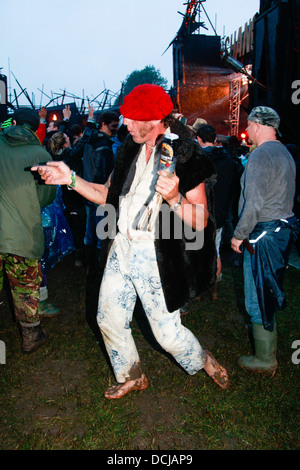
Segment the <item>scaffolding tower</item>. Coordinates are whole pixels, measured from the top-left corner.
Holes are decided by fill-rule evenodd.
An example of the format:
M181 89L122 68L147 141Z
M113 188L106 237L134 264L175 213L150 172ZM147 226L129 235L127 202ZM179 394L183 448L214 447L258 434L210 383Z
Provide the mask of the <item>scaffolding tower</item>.
M235 74L233 78L230 82L230 106L229 115L230 131L230 135L238 137L239 133L240 106L241 100L241 77L239 74Z

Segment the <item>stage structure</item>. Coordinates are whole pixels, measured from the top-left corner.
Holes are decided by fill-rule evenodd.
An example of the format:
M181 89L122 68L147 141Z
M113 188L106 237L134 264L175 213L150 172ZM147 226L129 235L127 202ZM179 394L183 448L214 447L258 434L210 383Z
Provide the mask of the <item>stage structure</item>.
M281 131L284 142L297 145L300 155L300 0L281 0L277 1L267 0L260 0L260 11L254 22L254 42L252 71L254 76L261 82L265 84L266 88L254 87L250 89L250 107L265 105L275 108L281 117Z
M201 117L216 128L218 134L239 136L241 130L245 130L247 115L245 109L248 105L248 81L243 73L235 71L223 63L222 59L225 54L231 52L230 47L234 40L229 38L227 43L216 32L206 12L204 5L205 1L189 0L186 9L181 27L173 40L168 47L173 46L173 85L171 94L178 111L188 118L188 123L192 124L197 117ZM207 29L204 22L200 19L205 15L215 35L200 34L202 29Z

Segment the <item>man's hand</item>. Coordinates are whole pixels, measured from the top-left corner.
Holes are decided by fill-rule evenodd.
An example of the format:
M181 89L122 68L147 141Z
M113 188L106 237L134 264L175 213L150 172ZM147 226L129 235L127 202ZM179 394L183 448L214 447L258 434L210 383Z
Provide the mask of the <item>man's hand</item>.
M186 193L181 202L181 211L177 212L177 215L182 218L183 222L198 231L202 231L207 225L209 214L207 208L207 200L206 195L205 184L204 182ZM160 170L158 173L159 177L155 189L171 207L178 202L180 197L179 188L179 179L176 174L171 173L165 170Z
M47 111L45 107L42 107L38 112L40 119L46 120L47 115Z
M72 181L70 168L62 161L51 161L44 165L34 166L30 169L33 171L38 171L42 179L46 181L44 182L49 185L70 185Z
M240 249L240 247L243 242L243 240L239 240L233 237L231 241L231 248L238 253L242 253Z
M88 118L89 120L93 120L94 118L94 110L93 106L88 103Z
M38 171L45 183L51 185L70 185L72 182L72 170L62 161L51 161L44 165L36 165L31 168L32 171ZM76 175L75 191L88 200L98 205L105 204L108 192L108 187L104 185L88 182Z
M65 105L65 109L63 109L63 113L64 119L69 120L71 116L71 114L70 105Z
M156 191L162 196L164 200L166 200L170 206L178 202L179 196L179 179L176 175L165 170L161 170L157 172L159 176L156 185Z

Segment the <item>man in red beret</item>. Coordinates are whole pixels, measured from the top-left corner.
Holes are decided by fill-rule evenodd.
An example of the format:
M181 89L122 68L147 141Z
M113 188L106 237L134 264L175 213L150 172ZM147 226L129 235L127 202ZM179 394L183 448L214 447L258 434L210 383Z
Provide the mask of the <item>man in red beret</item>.
M173 104L168 94L158 85L145 84L137 87L125 98L120 110L130 134L119 149L114 170L107 184L103 185L88 183L76 175L63 162L50 162L47 166L36 167L47 184L66 184L88 199L99 204L106 204L105 211L115 210L117 224L104 241L102 250L103 274L100 288L97 321L118 383L104 392L107 399L118 399L133 390L142 390L148 387L148 381L142 370L140 359L131 333L130 324L138 295L156 340L191 376L202 368L223 389L227 389L229 384L227 372L208 351L204 350L194 335L181 324L180 307L206 290L214 283L216 270L215 229L212 190L214 168L197 143L193 141L184 125L172 116ZM175 174L159 168L163 137L171 134L176 140L176 163ZM150 230L140 228L139 222L145 208L149 207L156 193L162 198L161 212L157 222ZM195 234L204 234L204 242L200 247L189 244L184 230L191 227ZM180 238L175 228L175 219L183 229ZM168 235L163 230L166 219L170 221ZM170 224L174 218L174 228Z

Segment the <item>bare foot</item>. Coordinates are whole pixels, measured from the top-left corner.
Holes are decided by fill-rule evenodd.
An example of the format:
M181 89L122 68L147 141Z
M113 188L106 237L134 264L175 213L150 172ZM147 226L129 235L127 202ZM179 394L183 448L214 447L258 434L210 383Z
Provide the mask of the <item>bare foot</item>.
M204 369L206 372L218 386L225 390L229 389L229 380L227 372L216 360L210 352L206 350L205 352L207 356L206 363Z
M148 386L149 384L147 379L143 373L142 375L139 379L131 380L128 381L108 388L105 393L105 397L109 399L119 399L128 393L133 390L145 390Z

